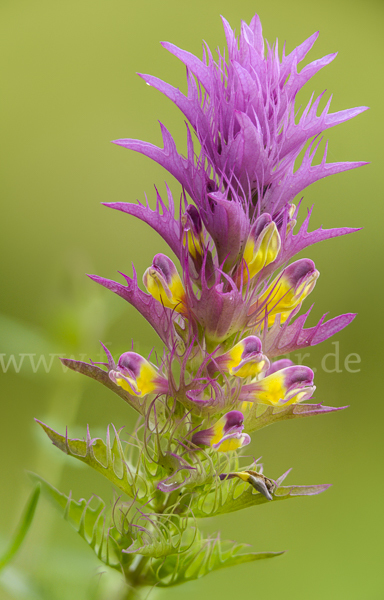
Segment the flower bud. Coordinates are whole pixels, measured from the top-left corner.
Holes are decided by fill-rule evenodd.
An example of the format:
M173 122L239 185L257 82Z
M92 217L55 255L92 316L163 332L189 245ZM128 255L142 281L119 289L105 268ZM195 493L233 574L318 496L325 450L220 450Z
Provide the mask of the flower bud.
M109 376L112 381L130 393L136 396L143 396L150 393L166 393L168 390L168 383L166 379L160 375L157 368L140 355L134 352L126 352L120 356L116 370L109 371Z
M230 350L224 354L216 358L215 362L221 370L226 370L230 375L243 378L254 377L269 368L269 362L266 356L261 353L261 341L255 336L250 336L243 339Z
M230 411L218 420L214 425L207 429L196 432L192 437L192 444L210 446L220 452L224 452L236 450L250 443L251 440L248 434L242 433L244 426L244 415L239 411Z
M280 236L275 223L269 214L265 213L258 217L251 229L250 233L245 246L243 258L247 266L244 270L244 275L247 279L247 273L252 278L262 269L274 261L278 255L281 245Z
M193 205L189 205L181 218L181 222L183 226L183 242L193 259L196 259L203 254L203 250L204 242L202 233L203 231L201 218L198 209Z
M152 296L166 307L174 309L178 312L184 312L185 302L185 291L181 279L173 262L166 256L162 254L158 254L154 257L152 266L145 271L143 278L143 282L147 290Z
M241 399L245 401L253 401L257 403L278 406L285 406L301 402L310 398L316 389L313 385L314 374L310 368L303 366L291 366L275 372L256 382L243 387L241 395Z
M280 323L283 323L288 317L291 311L300 305L313 289L319 274L312 260L306 259L300 259L287 267L271 284L261 297L257 300L257 306L261 307L264 313L267 313L268 319L268 326L272 325L277 314L281 315Z

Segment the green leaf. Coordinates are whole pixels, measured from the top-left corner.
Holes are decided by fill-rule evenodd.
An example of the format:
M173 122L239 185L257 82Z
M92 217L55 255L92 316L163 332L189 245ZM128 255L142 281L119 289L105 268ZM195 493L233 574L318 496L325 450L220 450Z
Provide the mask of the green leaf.
M254 403L245 417L244 426L244 430L248 433L254 432L262 428L277 422L289 419L300 418L342 410L347 407L330 407L319 404L295 404L284 407L284 406L277 407Z
M56 432L46 425L36 419L36 422L40 425L51 440L53 444L65 453L87 464L103 475L117 487L130 497L140 501L146 501L149 491L149 485L145 478L138 472L133 473L130 468L125 458L124 450L117 430L113 427L114 435L114 439L112 444L109 427L107 429L106 443L99 438L92 439L90 435L89 429L87 429L87 440L71 439Z
M71 498L71 494L67 496L59 491L54 487L38 475L33 473L29 473L32 480L39 483L44 494L59 510L62 515L88 544L93 550L100 560L110 567L121 570L121 565L124 559L118 541L113 537L114 529L112 524L110 515L106 515L105 504L99 497L93 496L88 502L84 499L76 501ZM90 507L92 502L95 507Z
M277 556L283 554L283 552L246 553L240 554L246 545L233 542L221 542L219 536L211 538L199 540L188 550L182 553L152 562L145 576L145 585L157 585L157 587L168 587L177 585L201 578L213 571L224 568L240 564Z
M191 510L196 518L210 517L223 514L266 503L272 503L264 495L257 491L249 484L238 479L233 479L229 480L219 481L217 485L213 490L208 490L205 494L201 492L191 505ZM295 497L319 494L329 488L330 484L306 486L290 485L292 486L283 486L279 485L284 476L278 480L278 484L273 493L273 498L272 502L289 499Z
M26 505L18 527L15 532L8 548L5 553L0 559L0 571L11 562L21 546L32 523L40 494L40 486L38 483L31 494Z

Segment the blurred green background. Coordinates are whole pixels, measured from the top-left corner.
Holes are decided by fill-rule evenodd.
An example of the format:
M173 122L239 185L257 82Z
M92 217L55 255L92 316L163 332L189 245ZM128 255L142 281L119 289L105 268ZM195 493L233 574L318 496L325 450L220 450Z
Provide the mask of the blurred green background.
M359 312L357 320L338 336L341 372L329 373L320 368L323 356L335 350L330 341L313 349L304 362L317 369L317 400L333 406L351 405L347 411L303 421L277 424L253 436L252 453L263 458L267 475L275 478L289 467L295 467L288 482L302 484L333 482L333 488L320 496L251 509L204 523L205 531L221 530L223 538L247 542L256 550L290 550L283 557L214 574L200 581L165 592L159 597L193 599L198 593L215 598L353 599L384 598L382 571L383 420L382 391L382 273L383 117L383 2L379 0L343 0L251 2L247 0L176 1L78 0L4 0L0 3L2 172L0 353L7 364L12 353L18 362L0 370L2 388L0 549L5 547L31 488L24 470L32 469L78 499L96 493L112 500L114 490L98 474L80 466L51 446L33 420L34 416L63 431L67 424L72 437L82 436L88 422L94 435L104 435L107 423L131 428L136 416L118 397L76 374L63 372L54 354L98 359L100 338L116 353L129 349L133 337L138 351L144 353L158 343L151 329L128 305L83 276L87 271L114 278L118 269L130 273L133 260L140 277L155 253L165 251L165 244L142 223L101 206L99 202L143 200L145 191L153 202L155 182L163 193L166 176L177 200L180 187L162 169L145 158L108 143L113 139L130 136L161 144L158 118L172 131L181 150L185 150L185 125L174 106L135 75L135 71L154 74L185 90L184 67L158 44L165 39L201 56L201 39L205 39L212 49L225 44L219 14L223 14L236 29L258 11L268 40L286 40L288 52L319 28L321 34L309 59L339 50L338 59L315 77L301 96L304 103L312 91L334 93L333 111L366 104L372 110L326 134L330 141L329 161L366 160L372 165L320 181L305 192L303 205L316 204L311 227L364 226L363 232L313 247L308 253L322 274L311 299L316 301L311 323L323 313ZM88 547L43 498L28 538L16 561L0 576L0 599L67 600L110 599L122 579L99 564ZM349 374L343 363L349 353L358 353L362 361ZM47 366L32 364L29 354L47 356Z

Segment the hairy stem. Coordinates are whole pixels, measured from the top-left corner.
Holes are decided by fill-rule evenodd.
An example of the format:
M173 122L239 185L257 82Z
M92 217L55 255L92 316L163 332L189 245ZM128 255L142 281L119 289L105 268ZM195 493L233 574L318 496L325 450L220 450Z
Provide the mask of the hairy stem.
M123 596L122 600L140 600L141 595L140 591L143 585L141 576L147 565L151 557L144 556L140 556L136 564L132 565L125 575L127 584L126 594ZM177 491L169 494L159 512L164 513L166 509L174 503L179 492Z

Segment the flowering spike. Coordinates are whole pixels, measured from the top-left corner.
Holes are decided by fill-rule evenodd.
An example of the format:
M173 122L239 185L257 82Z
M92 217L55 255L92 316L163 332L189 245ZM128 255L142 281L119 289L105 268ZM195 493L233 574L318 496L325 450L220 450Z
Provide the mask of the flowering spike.
M238 36L223 18L227 49L215 57L205 43L202 60L168 42L162 45L187 66L187 94L149 74L141 77L171 100L186 117L187 153L181 155L169 130L160 123L163 147L132 139L117 140L116 144L141 153L164 167L182 186L179 212L175 211L172 194L167 185L168 206L157 191L156 210L150 209L148 202L135 204L116 202L107 205L143 220L159 234L180 261L180 271L166 254L157 254L142 278L148 294L139 289L135 270L132 278L124 275L125 285L96 276L90 277L128 301L146 318L165 345L160 369L132 350L121 355L117 364L106 348L107 362L90 364L63 358L63 365L94 379L116 393L140 414L140 421L125 448L116 431L113 443L108 432L106 444L99 439L71 440L43 426L55 446L95 468L132 498L131 507L118 506L123 518L106 525L107 534L100 539L99 513L91 535L85 535L90 511L80 512L80 532L103 557L102 545L109 556L109 543L128 583L134 586L169 586L190 579L191 564L197 565L192 579L201 574L201 556L217 568L224 566L219 538L202 539L190 519L211 516L290 497L320 493L329 486L281 486L284 476L275 481L264 476L262 465L256 460L249 469L241 465L241 451L250 441L250 434L276 422L342 410L317 404L305 404L315 391L313 370L281 356L325 340L351 322L355 315L347 314L325 321L325 314L314 327L304 328L310 310L300 316L301 303L311 292L320 274L308 257L289 264L296 254L314 243L356 231L350 227L309 231L310 210L295 234L302 199L294 199L306 187L321 178L366 164L361 162L327 164L327 143L322 157L317 160L323 132L364 112L365 106L330 113L331 99L322 94L311 96L300 113L296 104L298 92L311 77L336 58L333 53L300 67L319 34L315 33L289 54L264 41L259 17L255 15L249 24L243 22ZM251 559L233 547L227 552L230 565ZM148 559L135 560L135 553Z

